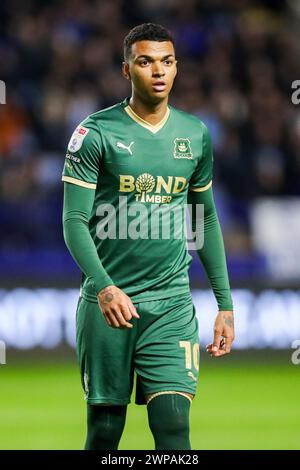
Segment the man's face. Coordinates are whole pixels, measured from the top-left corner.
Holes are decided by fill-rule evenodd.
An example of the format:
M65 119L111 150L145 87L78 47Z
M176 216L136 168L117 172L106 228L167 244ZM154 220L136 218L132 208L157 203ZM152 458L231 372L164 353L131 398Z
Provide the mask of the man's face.
M172 88L177 71L174 48L172 42L168 41L159 42L144 40L133 44L131 48L131 54L129 60L123 63L123 73L125 77L131 80L133 90L139 96L151 103L158 103L168 96Z

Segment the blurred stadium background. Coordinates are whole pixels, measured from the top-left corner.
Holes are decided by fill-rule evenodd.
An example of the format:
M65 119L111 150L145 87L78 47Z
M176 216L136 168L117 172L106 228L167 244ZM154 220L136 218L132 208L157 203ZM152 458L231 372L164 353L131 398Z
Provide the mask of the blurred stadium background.
M131 92L120 72L123 38L131 27L142 22L158 22L169 28L175 37L179 71L170 104L199 116L206 123L213 137L215 156L214 190L225 241L236 314L236 339L232 355L219 360L208 357L202 348L211 340L216 306L199 262L195 260L191 269L193 296L200 322L201 365L198 393L192 407L192 444L195 449L300 449L299 408L300 366L296 348L300 343L300 107L292 104L292 82L300 78L300 1L196 0L110 0L28 1L0 0L0 79L6 83L6 104L0 104L0 357L0 449L81 449L85 438L85 408L74 348L74 321L79 282L79 272L64 245L61 226L62 184L60 180L66 145L74 128L86 115L124 99ZM127 425L121 443L121 449L148 449L154 446L147 424L145 407L129 406Z

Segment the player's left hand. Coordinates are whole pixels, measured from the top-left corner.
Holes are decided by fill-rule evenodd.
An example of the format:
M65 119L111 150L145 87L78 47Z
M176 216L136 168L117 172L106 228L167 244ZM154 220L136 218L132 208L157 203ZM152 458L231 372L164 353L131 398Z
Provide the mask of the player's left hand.
M218 357L223 356L230 353L233 340L234 340L234 320L233 311L219 311L214 324L214 338L213 343L211 343L206 346L206 350L210 355L214 357Z

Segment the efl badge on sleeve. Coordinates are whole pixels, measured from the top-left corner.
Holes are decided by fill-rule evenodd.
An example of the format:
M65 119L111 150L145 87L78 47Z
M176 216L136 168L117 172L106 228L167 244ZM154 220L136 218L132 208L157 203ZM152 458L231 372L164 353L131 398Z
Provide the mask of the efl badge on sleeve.
M68 150L71 152L77 152L81 147L84 139L90 130L82 126L78 126L73 133L69 142L68 146Z
M174 150L173 154L174 158L181 158L192 159L193 156L191 148L191 143L189 139L187 138L175 138L174 141Z

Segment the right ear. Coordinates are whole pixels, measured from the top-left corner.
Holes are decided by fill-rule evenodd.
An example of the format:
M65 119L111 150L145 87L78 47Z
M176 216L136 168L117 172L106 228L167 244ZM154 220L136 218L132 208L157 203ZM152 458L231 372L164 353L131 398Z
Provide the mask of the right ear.
M122 62L122 73L124 77L128 80L132 79L131 78L130 76L129 65L126 61Z

